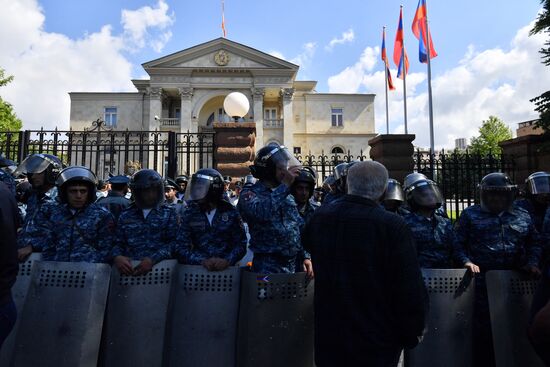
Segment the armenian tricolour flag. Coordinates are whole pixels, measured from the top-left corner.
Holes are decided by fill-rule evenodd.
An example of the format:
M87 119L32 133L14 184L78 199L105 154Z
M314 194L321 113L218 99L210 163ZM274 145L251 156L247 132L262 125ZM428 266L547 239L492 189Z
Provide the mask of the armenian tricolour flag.
M389 63L387 56L386 48L385 43L385 30L384 28L382 40L381 54L381 58L384 63L384 65L386 69L387 80L389 89L391 90L395 90L393 83L392 77L390 72Z
M403 13L401 8L397 32L395 40L394 51L393 59L395 64L398 68L398 72L397 77L403 79L406 74L408 73L409 65L408 57L405 49L404 42L403 19Z
M426 21L427 19L427 9L426 0L419 0L418 6L415 15L414 19L412 23L412 30L416 38L419 39L419 58L420 62L424 63L428 62L427 48L428 42L427 37L429 39L430 59L431 59L437 56L437 52L435 50L431 36L431 31L428 37L428 26Z

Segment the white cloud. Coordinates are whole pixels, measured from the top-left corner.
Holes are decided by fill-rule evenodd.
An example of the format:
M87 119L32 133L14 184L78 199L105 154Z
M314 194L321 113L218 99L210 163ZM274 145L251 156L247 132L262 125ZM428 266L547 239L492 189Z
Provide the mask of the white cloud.
M328 45L325 46L325 50L330 51L337 45L340 45L353 42L354 38L355 40L355 35L353 29L350 28L342 33L340 38L336 37L335 37L330 41Z
M0 89L3 98L13 104L16 112L23 122L25 129L37 129L43 126L46 129L67 129L69 125L70 103L68 91L104 91L136 91L131 82L132 76L132 63L124 56L128 43L128 33L114 34L110 25L105 25L97 32L86 34L75 40L62 34L44 31L45 14L36 0L0 0L0 37L3 41L0 56L0 67L6 69L6 74L15 76L14 81L7 86ZM143 36L148 40L145 44L158 49L161 45L148 42L154 39ZM154 22L149 21L143 35L147 34L147 30ZM163 1L158 6L162 7Z
M538 51L545 41L544 35L529 36L531 24L519 29L507 49L495 48L480 51L471 46L465 51L465 55L458 65L434 77L432 81L436 148L454 148L454 139L462 137L470 138L476 135L481 122L491 115L495 115L506 121L514 132L519 122L537 117L529 100L547 90L550 83L550 74L545 66L541 64ZM331 92L363 92L376 93L375 108L377 127L377 132L385 132L385 108L383 63L375 58L375 64L370 69L365 61L371 59L365 55L367 48L358 62L329 78L328 82ZM428 97L426 90L426 72L408 74L407 80L408 131L417 135L415 145L429 147ZM398 133L404 132L402 80L396 78L396 70L392 70L396 91L390 93L390 118L391 132ZM372 72L375 67L381 70ZM433 62L437 64L437 57Z
M310 67L318 45L314 42L306 42L302 47L302 52L293 58L289 59L284 56L280 51L274 50L270 51L269 54L275 57L286 60L300 67L300 75L301 79L306 79L309 77L303 72L307 72L308 68Z
M132 10L122 9L121 20L127 38L132 41L137 47L141 48L147 45L151 46L156 52L160 52L166 43L167 43L173 34L169 31L163 31L174 23L175 18L174 13L168 14L168 4L163 0L159 0L156 9L149 6L144 6L136 10Z
M378 56L380 53L380 47L366 47L362 53L359 60L354 65L346 67L343 71L336 75L329 77L328 82L330 92L335 93L357 93L362 84L364 84L363 79L368 73L372 71L377 62Z

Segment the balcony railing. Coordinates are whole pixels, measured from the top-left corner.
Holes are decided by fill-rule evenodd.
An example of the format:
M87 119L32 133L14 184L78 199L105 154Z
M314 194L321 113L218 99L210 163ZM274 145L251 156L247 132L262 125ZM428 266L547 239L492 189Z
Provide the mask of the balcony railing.
M264 128L283 128L284 124L284 120L282 119L267 119L269 120L264 120Z
M160 118L159 120L161 128L162 127L179 126L180 124L180 118Z

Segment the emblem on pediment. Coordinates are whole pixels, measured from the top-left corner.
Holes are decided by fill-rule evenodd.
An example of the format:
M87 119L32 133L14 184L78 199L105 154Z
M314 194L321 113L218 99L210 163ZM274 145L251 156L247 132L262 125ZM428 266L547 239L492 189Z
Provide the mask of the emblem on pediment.
M219 50L214 56L214 60L217 65L221 66L225 66L229 63L230 59L230 57L228 53L224 50Z

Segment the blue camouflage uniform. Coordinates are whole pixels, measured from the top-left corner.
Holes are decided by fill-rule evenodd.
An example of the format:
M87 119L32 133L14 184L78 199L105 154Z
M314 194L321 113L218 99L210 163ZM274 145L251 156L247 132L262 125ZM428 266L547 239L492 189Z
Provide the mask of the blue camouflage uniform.
M15 178L11 174L0 168L0 182L3 182L8 188L12 193L15 197L16 191L16 183Z
M454 250L460 265L472 262L480 267L481 273L475 276L474 335L474 353L477 365L488 365L493 363L492 336L489 309L485 279L485 273L489 270L507 270L518 269L524 265L537 266L541 257L540 238L527 211L516 206L498 215L486 211L478 204L465 209L461 214L455 226L455 235Z
M431 268L448 269L453 267L453 251L454 233L451 221L448 219L436 214L429 218L418 214L414 212L408 212L403 215L404 219L411 231L415 240L419 263L422 268Z
M514 205L515 205L526 210L529 214L537 231L541 232L544 218L545 214L547 208L543 208L543 210L537 208L533 205L532 201L526 198L515 200Z
M253 271L259 273L294 273L296 269L296 257L310 258L309 254L304 251L300 239L300 232L303 227L304 222L299 213L294 199L290 192L290 188L283 184L272 190L261 182L257 182L252 187L243 187L237 207L244 221L248 224L250 235L250 249L254 252L253 265Z
M304 223L308 223L315 211L315 210L320 206L312 204L309 200L301 207L303 208L298 208L299 215L303 218L304 222Z
M152 209L145 218L142 210L133 204L128 208L122 212L117 223L115 244L111 254L113 258L117 256L125 256L135 260L141 260L146 257L151 259L154 264L171 257L172 252L175 248L179 224L179 218L174 208L164 204Z
M42 251L42 260L49 261L80 262L89 262L93 263L106 262L113 242L115 225L114 218L110 212L94 203L91 204L80 210L71 209L68 204L56 202L45 203L36 214L34 220L27 228L24 246L31 244L34 250Z
M99 198L96 202L99 205L105 208L112 213L117 220L122 212L124 210L130 206L131 202L125 196L115 192L109 191L108 196Z
M23 222L21 231L19 232L18 241L18 248L25 247L32 244L32 240L27 239L27 233L30 226L32 226L35 217L41 207L46 204L51 203L56 203L57 193L57 188L55 187L44 193L40 193L34 189L29 197L27 201L24 220Z
M204 260L215 257L225 259L233 266L245 255L247 240L242 220L236 208L229 203L222 201L218 204L211 225L206 215L200 208L197 202L190 202L182 218L182 222L179 230L176 248L176 255L180 263L192 265L200 265Z

